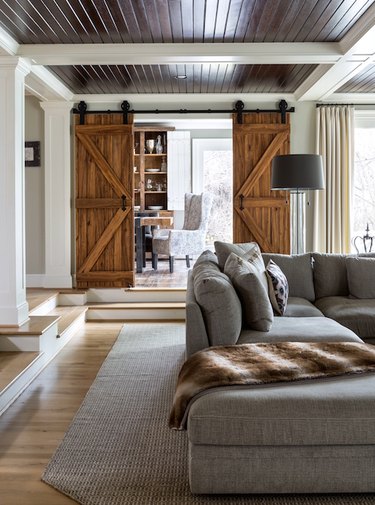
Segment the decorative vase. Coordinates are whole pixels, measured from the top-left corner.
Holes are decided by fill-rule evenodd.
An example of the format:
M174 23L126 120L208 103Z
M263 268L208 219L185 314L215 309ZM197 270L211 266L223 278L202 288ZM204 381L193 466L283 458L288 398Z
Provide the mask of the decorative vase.
M158 154L162 154L163 152L163 146L161 142L161 135L158 135L157 138L156 149L156 153Z
M146 140L146 148L149 154L152 154L155 146L155 141L153 139L150 139Z

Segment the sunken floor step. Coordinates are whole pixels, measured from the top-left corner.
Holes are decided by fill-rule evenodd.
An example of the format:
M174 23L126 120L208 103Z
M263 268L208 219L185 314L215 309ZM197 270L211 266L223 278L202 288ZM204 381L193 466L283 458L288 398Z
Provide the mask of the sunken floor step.
M86 313L89 307L85 306L59 306L50 311L48 315L53 316L59 317L58 324L58 334L61 336L73 326L80 325L85 322Z
M29 307L29 315L37 316L44 315L58 305L59 290L49 289L27 288L26 292L27 300Z
M88 306L87 321L121 321L164 320L185 320L186 308L185 302L134 302L132 303L119 303L91 304Z
M24 351L26 352L39 351L43 350L43 342L50 338L55 338L57 331L57 324L60 317L55 315L50 316L30 316L29 320L20 327L10 326L8 327L4 326L0 327L0 351L4 351L8 352L15 351Z
M46 353L42 352L0 352L0 415L6 410L13 401L17 398L44 367L47 363Z
M0 352L0 392L4 390L7 387L37 359L41 354L37 352Z

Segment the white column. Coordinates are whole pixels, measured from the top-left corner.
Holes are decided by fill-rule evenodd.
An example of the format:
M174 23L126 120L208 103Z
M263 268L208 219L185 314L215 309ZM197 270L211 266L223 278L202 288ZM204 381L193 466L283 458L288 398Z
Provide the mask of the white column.
M71 225L72 219L71 210L71 116L72 102L42 102L41 106L44 111L45 134L44 139L45 192L45 238L46 242L44 287L63 288L72 288L71 257Z
M24 167L24 80L31 68L24 60L14 57L0 57L0 202L0 326L20 326L28 320L28 304L26 300L25 247L25 200Z

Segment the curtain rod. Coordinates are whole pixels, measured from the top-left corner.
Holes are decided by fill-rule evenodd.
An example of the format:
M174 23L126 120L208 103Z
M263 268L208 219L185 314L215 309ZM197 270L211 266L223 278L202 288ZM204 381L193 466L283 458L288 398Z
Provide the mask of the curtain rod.
M158 109L150 110L138 110L130 109L130 103L124 100L121 104L121 110L87 111L87 104L82 100L78 105L78 107L73 109L73 114L80 114L80 124L84 124L84 116L87 114L104 114L109 113L113 114L122 113L124 116L124 124L128 124L128 114L170 114L174 113L181 114L198 114L233 113L237 113L237 119L239 124L242 124L242 114L251 112L255 113L272 112L276 112L281 113L282 123L286 123L286 112L295 112L295 108L293 107L288 108L288 103L284 100L279 100L278 109L245 109L243 101L237 101L234 108L230 109L220 109L216 110L208 109L166 109L162 110Z
M316 105L317 109L318 107L331 106L340 106L338 105L347 106L375 106L375 103L356 103L358 104L350 103L317 103Z

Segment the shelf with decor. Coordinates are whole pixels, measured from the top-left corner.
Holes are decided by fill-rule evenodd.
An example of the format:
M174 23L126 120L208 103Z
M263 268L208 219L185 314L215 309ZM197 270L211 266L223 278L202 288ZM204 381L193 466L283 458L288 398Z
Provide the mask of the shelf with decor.
M137 126L134 130L134 204L137 210L143 211L152 210L167 210L168 170L168 161L167 132L174 130L174 128L161 126L153 127L149 126L145 127Z

